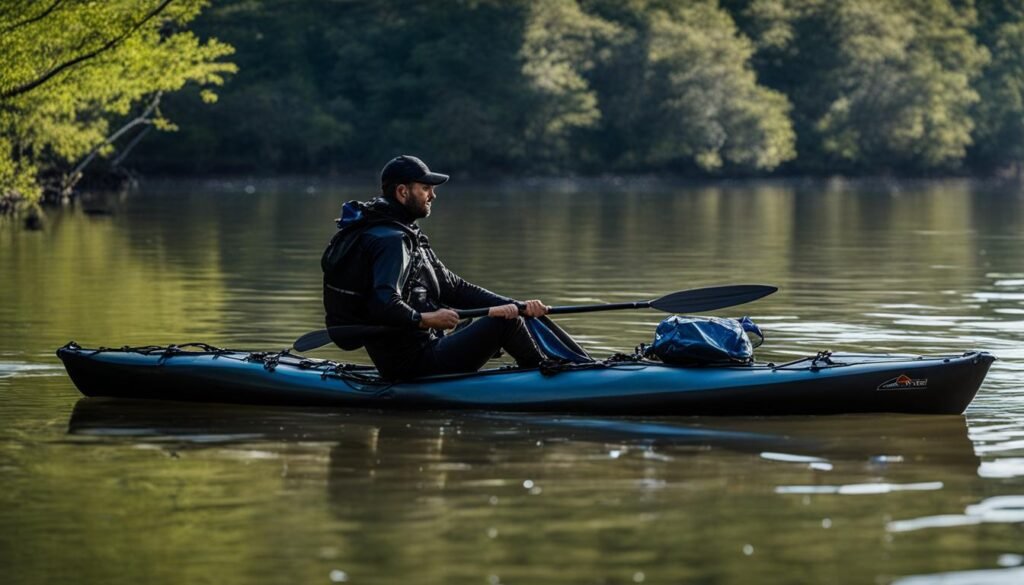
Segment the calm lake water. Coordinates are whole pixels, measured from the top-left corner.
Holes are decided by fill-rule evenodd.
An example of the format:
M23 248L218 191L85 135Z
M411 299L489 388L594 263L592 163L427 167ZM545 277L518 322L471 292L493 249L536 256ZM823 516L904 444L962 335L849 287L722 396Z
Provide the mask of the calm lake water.
M863 416L759 418L623 418L209 406L82 399L52 353L67 341L110 346L204 342L230 347L279 350L321 322L319 257L341 203L367 191L313 181L148 184L130 197L93 200L73 209L49 212L46 231L31 233L0 219L0 576L2 583L165 584L421 583L425 584L832 583L923 585L1024 582L1024 195L1019 189L967 182L750 184L698 186L526 184L500 189L445 187L424 226L446 264L473 282L512 296L569 304L645 299L688 287L741 282L775 283L781 292L723 315L751 315L768 333L758 358L779 361L825 349L928 353L983 349L1000 357L965 416ZM648 311L575 315L558 319L593 354L604 356L650 340L662 314ZM312 355L366 362L365 354L319 350Z

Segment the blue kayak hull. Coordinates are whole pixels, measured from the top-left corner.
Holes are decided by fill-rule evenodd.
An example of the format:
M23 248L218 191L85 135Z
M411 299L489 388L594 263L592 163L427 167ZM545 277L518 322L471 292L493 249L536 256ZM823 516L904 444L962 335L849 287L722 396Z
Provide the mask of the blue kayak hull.
M163 400L228 403L341 406L402 409L469 409L618 414L698 415L769 415L883 412L961 414L974 397L995 357L980 351L951 356L832 355L827 361L810 358L784 365L760 364L744 366L681 367L646 361L599 362L555 370L503 369L390 383L377 378L373 370L285 354L266 354L219 350L186 352L175 347L93 351L71 343L57 351L73 381L83 395Z

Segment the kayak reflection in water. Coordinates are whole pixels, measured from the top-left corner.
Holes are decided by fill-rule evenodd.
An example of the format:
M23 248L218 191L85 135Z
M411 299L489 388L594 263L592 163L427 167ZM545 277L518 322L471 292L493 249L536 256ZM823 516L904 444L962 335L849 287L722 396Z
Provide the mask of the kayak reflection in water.
M432 171L419 158L403 155L388 162L381 172L381 196L366 202L350 201L343 206L337 232L322 256L326 326L357 325L381 325L395 328L354 340L334 337L335 344L349 351L364 345L382 376L392 379L477 371L502 348L522 367L535 367L543 358L526 329L516 301L465 281L442 264L415 221L428 216L437 196L435 187L446 182L450 176ZM488 315L446 336L445 332L459 324L458 314L449 307L468 309L490 307ZM539 300L528 300L521 314L527 317L540 317L550 309Z

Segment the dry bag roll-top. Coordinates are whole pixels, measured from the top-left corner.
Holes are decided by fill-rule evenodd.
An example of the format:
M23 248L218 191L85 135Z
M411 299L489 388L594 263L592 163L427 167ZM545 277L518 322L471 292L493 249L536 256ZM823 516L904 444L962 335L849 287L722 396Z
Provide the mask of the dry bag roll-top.
M747 364L752 362L754 346L746 332L752 333L758 337L758 347L764 340L759 328L747 316L740 320L714 317L695 317L674 315L663 320L656 329L654 341L646 353L657 357L665 363L680 365Z

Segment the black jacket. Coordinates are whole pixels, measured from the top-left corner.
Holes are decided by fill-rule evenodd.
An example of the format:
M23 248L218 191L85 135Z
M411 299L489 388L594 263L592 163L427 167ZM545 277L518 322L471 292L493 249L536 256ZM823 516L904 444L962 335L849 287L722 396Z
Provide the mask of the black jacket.
M465 309L502 305L513 301L468 282L446 268L430 247L429 240L415 223L415 219L399 204L391 200L378 198L365 203L350 201L343 206L337 232L325 251L322 260L324 275L324 302L328 326L359 324L386 325L396 327L394 335L376 336L363 340L371 357L380 365L378 358L390 360L403 358L427 345L437 333L418 328L422 313L444 307ZM359 344L347 344L345 349L354 349Z

